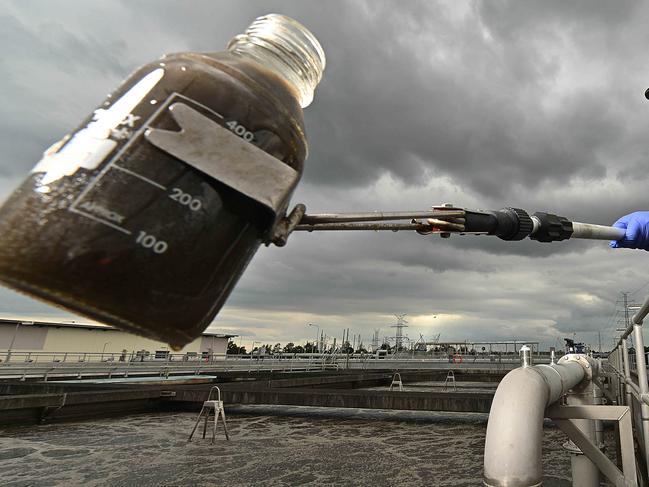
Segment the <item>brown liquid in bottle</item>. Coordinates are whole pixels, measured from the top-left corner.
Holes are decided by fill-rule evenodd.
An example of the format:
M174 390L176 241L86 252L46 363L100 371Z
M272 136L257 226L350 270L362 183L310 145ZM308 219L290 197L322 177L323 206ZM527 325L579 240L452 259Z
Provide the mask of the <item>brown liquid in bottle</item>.
M272 217L260 205L150 144L143 135L146 127L179 130L166 107L175 102L185 103L300 172L307 151L301 109L286 82L261 66L227 53L208 55L188 53L169 56L139 69L80 127L81 131L121 100L146 76L162 68L162 77L111 132L109 140L115 147L97 168L80 168L43 185L47 172L35 172L17 189L0 210L0 280L12 287L97 320L181 347L198 336L216 315L272 224Z

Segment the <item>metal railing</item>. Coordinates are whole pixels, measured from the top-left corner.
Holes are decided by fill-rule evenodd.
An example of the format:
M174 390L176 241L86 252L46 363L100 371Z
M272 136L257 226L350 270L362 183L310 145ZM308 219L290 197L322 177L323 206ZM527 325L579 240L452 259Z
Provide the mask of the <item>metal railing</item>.
M607 367L617 380L616 388L618 404L625 404L632 410L632 417L638 418L641 425L635 424L639 436L638 441L645 459L646 464L649 465L649 384L647 374L647 366L642 329L643 321L649 312L649 296L632 318L622 334L617 344L608 357ZM628 339L632 335L634 349L634 353L630 354Z
M0 366L12 363L80 363L93 362L98 363L107 362L210 362L224 359L226 354L208 353L204 354L192 352L185 353L153 352L146 351L116 352L91 352L63 351L58 352L0 350Z
M324 359L319 354L313 354L309 357L230 355L188 356L184 354L169 354L163 358L152 356L135 356L131 359L120 354L106 353L102 354L69 352L65 353L24 352L11 354L11 360L0 363L0 378L36 379L45 380L52 378L82 379L92 377L114 378L135 376L162 377L167 378L171 376L211 374L236 371L243 372L292 372L316 370L338 370L340 365L334 360Z
M374 353L350 353L334 352L300 353L280 352L268 354L259 354L255 352L246 354L202 353L167 353L143 351L117 352L91 352L63 351L57 352L0 350L0 366L19 363L98 363L136 362L141 363L170 363L196 362L213 363L226 361L299 361L338 362L342 361L363 362L376 360L389 361L419 362L423 361L467 363L475 362L518 363L518 352L500 353L493 352L463 353L431 352L416 354L409 352L399 352L395 354L381 355ZM549 353L534 353L535 362L549 362Z
M510 368L519 362L514 354L470 354L438 355L429 354L410 357L389 355L329 353L289 353L232 355L218 354L171 353L163 354L132 352L128 353L120 352L89 353L85 352L21 352L0 350L0 378L36 379L43 380L54 378L80 379L92 377L114 378L135 376L164 377L183 375L215 374L221 372L244 371L249 373L281 371L286 372L356 369L459 368L465 367ZM535 363L548 362L549 356L540 354L535 357Z

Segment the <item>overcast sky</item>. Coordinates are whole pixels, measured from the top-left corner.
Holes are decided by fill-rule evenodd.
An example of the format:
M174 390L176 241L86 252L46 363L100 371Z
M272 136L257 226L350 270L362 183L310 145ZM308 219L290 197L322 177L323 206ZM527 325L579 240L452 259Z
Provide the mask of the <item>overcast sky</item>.
M5 198L33 166L44 149L76 126L131 70L168 52L220 50L256 17L273 11L294 17L315 33L327 55L327 68L312 105L304 111L311 148L303 179L293 201L305 203L309 212L421 210L446 201L465 207L496 208L511 206L557 213L579 221L608 224L629 211L649 209L649 102L643 96L649 84L649 2L619 0L533 1L288 1L0 0L0 93L0 197ZM572 333L595 345L600 330L607 346L613 338L615 302L621 290L636 291L632 297L640 302L649 290L649 254L643 251L611 250L605 242L504 242L492 237L439 237L390 232L294 234L285 248L261 248L213 325L219 331L240 334L242 343L302 341L315 336L314 322L329 336L340 337L345 327L368 343L375 328L383 338L393 332L394 314L407 313L410 338L441 336L441 340L537 340L549 345ZM0 313L12 316L78 318L3 289L0 293Z

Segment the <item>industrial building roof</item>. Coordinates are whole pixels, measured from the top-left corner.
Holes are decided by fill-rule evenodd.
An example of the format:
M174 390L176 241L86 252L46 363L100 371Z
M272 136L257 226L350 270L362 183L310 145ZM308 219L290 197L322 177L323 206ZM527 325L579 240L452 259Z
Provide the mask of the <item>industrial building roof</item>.
M115 327L98 323L81 323L74 321L63 321L59 322L49 321L41 321L22 319L12 319L0 318L0 324L15 325L21 324L21 325L45 327L54 327L59 328L66 327L88 329L99 329L109 331L122 331ZM202 334L202 336L206 336L222 338L232 338L239 335L231 334L218 333L206 330Z

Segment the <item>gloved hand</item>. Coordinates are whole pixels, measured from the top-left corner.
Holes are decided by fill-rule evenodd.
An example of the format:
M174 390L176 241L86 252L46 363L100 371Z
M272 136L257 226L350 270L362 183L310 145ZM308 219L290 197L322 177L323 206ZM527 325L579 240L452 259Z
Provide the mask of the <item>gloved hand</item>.
M623 239L616 241L611 241L609 245L613 248L629 248L649 250L649 211L638 211L622 217L613 224L614 227L621 228L626 230L626 234Z

